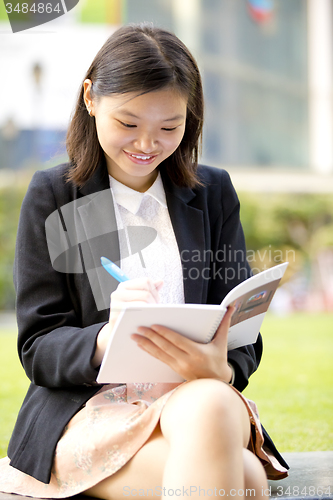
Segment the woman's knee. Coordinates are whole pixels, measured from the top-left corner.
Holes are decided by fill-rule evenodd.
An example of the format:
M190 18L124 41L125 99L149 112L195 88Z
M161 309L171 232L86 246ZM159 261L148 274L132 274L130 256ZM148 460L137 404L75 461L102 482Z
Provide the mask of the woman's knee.
M168 439L179 430L181 432L193 432L195 428L199 429L208 428L213 432L218 431L228 425L238 425L245 428L250 426L246 408L242 400L229 385L221 381L214 379L199 379L188 382L176 390L165 405L161 417L161 426L162 432Z

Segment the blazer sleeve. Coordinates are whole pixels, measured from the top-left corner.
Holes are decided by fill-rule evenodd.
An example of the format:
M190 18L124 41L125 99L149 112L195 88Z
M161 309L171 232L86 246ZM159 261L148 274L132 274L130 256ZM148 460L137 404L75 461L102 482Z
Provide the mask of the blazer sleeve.
M30 380L37 385L51 388L55 388L94 384L97 374L91 363L95 348L97 334L105 323L82 326L75 308L73 295L68 285L69 275L55 271L51 264L46 240L45 221L50 214L59 208L54 193L50 177L45 170L34 174L22 205L18 229L14 267L14 282L17 299L16 303L18 327L18 349L21 362Z
M228 173L222 169L220 178L221 182L220 201L214 206L223 206L217 218L212 231L212 247L214 258L211 284L209 292L209 303L220 303L232 288L252 275L251 269L247 261L245 240L240 218L240 205L239 200ZM239 391L243 391L248 384L249 378L257 369L261 359L263 346L260 332L256 343L235 349L228 352L228 360L235 370L235 376L234 385Z

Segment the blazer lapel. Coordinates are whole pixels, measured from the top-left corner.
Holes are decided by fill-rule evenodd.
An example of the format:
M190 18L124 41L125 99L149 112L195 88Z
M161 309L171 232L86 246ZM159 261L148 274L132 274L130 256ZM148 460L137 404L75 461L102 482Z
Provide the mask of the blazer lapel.
M165 190L168 208L179 249L181 258L183 272L185 303L205 303L207 295L207 290L208 282L205 278L204 269L205 263L203 257L206 244L204 217L203 211L194 207L189 205L190 201L195 198L195 194L190 188L181 188L174 185L168 179L166 174L161 171L163 181Z
M110 306L110 294L118 287L118 282L103 269L100 260L101 256L105 256L119 265L120 257L119 240L112 194L109 188L109 183L106 166L102 161L95 173L89 181L81 188L80 193L84 196L77 200L77 220L78 242L80 245L85 268L98 310L108 309Z

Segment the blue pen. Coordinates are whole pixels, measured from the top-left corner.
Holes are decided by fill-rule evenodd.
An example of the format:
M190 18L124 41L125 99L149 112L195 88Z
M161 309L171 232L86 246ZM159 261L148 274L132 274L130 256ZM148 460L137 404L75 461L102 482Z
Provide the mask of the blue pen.
M101 263L102 265L109 274L114 277L117 281L122 282L129 280L129 279L118 266L111 261L105 257L101 257Z

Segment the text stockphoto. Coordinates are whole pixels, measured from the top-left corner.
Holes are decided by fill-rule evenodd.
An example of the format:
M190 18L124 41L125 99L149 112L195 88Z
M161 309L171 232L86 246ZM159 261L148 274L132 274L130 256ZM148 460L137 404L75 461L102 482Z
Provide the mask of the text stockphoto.
M202 488L199 486L181 486L177 488L169 488L161 486L157 486L154 488L147 488L135 489L128 486L123 486L123 497L161 497L162 495L165 497L191 497L192 495L206 497L234 497L238 496L255 497L255 489L242 489L238 490L234 489L227 491L222 488ZM270 488L262 491L263 494L270 495Z

